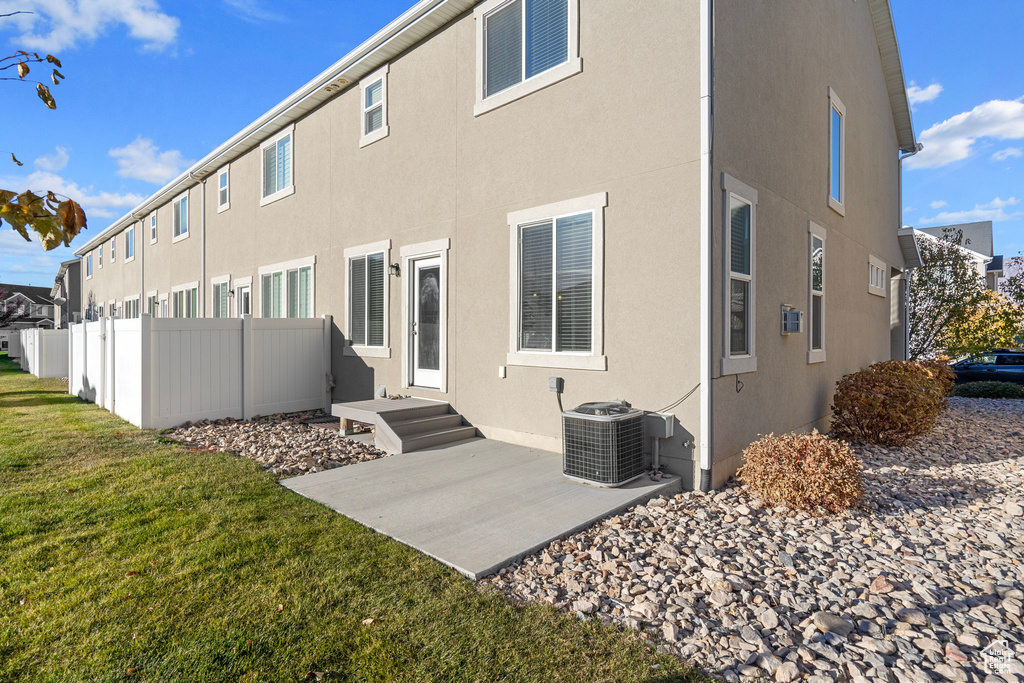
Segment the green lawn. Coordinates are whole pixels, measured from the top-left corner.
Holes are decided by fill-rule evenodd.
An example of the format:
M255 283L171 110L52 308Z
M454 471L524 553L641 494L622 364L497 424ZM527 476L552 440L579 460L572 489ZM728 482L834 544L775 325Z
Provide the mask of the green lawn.
M181 446L159 442L159 433L141 431L93 405L67 396L62 381L34 379L0 354L0 680L249 681L329 680L338 681L698 681L702 678L623 633L538 606L514 606L500 596L479 591L474 584L423 555L285 490L253 463L221 453L190 453Z

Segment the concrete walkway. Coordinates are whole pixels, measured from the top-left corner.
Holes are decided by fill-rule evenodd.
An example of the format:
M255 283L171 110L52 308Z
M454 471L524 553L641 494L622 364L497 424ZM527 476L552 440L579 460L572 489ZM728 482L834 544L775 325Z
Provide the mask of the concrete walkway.
M602 518L663 493L675 493L681 488L678 477L668 477L656 483L644 477L618 489L605 489L572 482L561 474L561 458L559 454L477 438L450 445L432 448L283 480L284 486L437 559L474 580L486 576L550 543L588 526Z

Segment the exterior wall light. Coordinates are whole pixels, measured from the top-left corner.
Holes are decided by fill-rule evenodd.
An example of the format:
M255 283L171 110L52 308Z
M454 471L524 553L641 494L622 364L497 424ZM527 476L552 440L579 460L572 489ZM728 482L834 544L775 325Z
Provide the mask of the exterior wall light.
M389 265L388 270L389 275L397 277L401 277L401 271L400 266L397 262Z

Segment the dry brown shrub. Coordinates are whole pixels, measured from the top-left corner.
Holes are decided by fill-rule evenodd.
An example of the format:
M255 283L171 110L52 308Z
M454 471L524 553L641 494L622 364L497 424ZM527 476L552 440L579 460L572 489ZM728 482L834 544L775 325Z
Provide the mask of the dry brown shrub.
M911 438L928 432L946 404L946 399L953 384L953 373L947 364L937 361L918 362L908 361L885 361L845 376L838 383L832 406L832 436L847 440L898 446L904 444Z
M761 497L765 505L773 507L783 505L795 510L836 513L857 505L864 494L861 463L848 444L831 438L814 430L811 434L768 435L751 444L743 452L745 460L737 475L740 481L752 492Z

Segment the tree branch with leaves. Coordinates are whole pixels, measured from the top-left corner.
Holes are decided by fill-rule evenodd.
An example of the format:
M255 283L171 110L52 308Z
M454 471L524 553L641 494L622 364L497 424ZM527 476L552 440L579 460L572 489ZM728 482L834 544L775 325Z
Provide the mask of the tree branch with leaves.
M30 190L17 192L0 188L0 224L5 221L27 241L31 241L30 231L35 232L43 248L48 251L62 245L69 246L71 242L87 225L86 214L80 205L69 197L50 191L34 192ZM44 56L20 50L9 56L0 58L0 80L35 83L37 95L47 108L54 110L57 106L48 85L40 81L26 78L33 72L29 64L41 64L52 65L50 79L55 87L65 78L59 70L62 66L59 59L49 54ZM12 150L10 159L18 166L24 166ZM26 12L0 14L2 18Z

